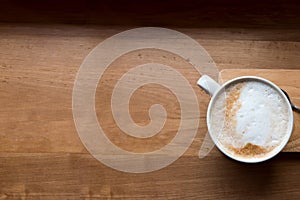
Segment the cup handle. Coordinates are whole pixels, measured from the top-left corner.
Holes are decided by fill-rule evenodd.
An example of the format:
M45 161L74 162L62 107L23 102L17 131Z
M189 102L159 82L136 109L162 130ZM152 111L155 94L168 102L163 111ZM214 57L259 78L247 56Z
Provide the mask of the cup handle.
M197 82L198 85L203 89L211 96L212 96L220 89L221 85L220 85L214 80L208 76L206 75L202 75L200 79Z

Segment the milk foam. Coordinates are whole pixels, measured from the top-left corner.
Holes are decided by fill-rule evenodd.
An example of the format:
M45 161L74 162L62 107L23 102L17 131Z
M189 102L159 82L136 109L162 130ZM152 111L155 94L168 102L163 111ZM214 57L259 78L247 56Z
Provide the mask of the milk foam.
M249 80L250 81L241 82L231 85L222 93L217 97L213 106L210 118L211 124L211 131L222 145L231 153L229 147L238 148L242 148L249 143L256 145L265 149L269 152L281 143L287 132L289 119L288 108L282 96L272 87L261 81ZM239 90L238 93L239 94L238 98L234 100L233 110L234 108L234 114L230 119L226 114L226 105L231 92L237 92L234 90ZM242 84L242 87L236 87L239 85Z

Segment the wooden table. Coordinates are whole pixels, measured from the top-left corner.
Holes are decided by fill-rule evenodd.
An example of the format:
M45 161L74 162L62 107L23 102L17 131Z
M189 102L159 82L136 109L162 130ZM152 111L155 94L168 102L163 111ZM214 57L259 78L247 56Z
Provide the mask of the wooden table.
M199 100L201 113L199 130L192 144L180 158L165 168L150 173L134 174L121 172L110 168L93 158L83 145L76 131L72 114L72 91L77 72L84 59L95 46L106 38L125 30L147 24L163 26L162 22L155 19L148 24L149 18L130 21L131 15L122 13L117 19L131 22L128 26L116 25L116 18L113 22L114 26L104 26L91 15L85 14L86 18L95 24L79 24L80 17L75 17L75 24L64 24L63 19L70 20L68 13L59 12L59 17L50 12L46 15L39 13L38 16L49 16L49 18L35 18L36 16L16 20L11 13L5 19L3 13L0 29L0 199L79 199L142 198L151 199L155 198L224 199L256 198L271 199L298 199L300 195L300 170L299 137L294 136L293 142L285 151L269 161L251 165L238 163L226 157L215 148L205 158L199 159L198 152L207 131L205 117L209 97L194 84L193 88ZM167 26L188 35L202 45L212 57L223 77L231 78L235 75L253 73L271 78L269 73L279 74L277 70L284 69L286 73L300 72L300 32L296 10L291 9L295 20L289 21L289 15L284 11L282 22L267 21L269 13L257 23L253 21L246 28L239 18L223 28L214 14L209 14L213 27L195 26L180 20L183 25L176 26L176 22L170 17L161 17ZM167 64L181 71L190 83L195 83L200 74L192 69L188 62L173 54L149 49L132 52L116 60L105 75L105 81L99 83L96 94L96 111L112 142L124 149L135 152L146 152L161 148L170 141L176 132L172 127L178 126L179 118L174 111L179 107L169 90L157 85L150 85L139 90L132 97L130 107L133 118L140 126L149 123L148 107L156 102L165 106L168 113L168 119L174 119L163 132L147 140L132 138L120 132L109 115L109 110L104 110L108 114L100 117L107 102L103 101L103 92L108 94L124 70L141 63L155 61ZM292 94L292 100L299 104L300 77L294 76L293 80L284 85ZM299 132L299 113L295 124ZM231 20L230 13L224 17ZM241 73L240 69L248 70ZM284 77L287 81L290 76Z

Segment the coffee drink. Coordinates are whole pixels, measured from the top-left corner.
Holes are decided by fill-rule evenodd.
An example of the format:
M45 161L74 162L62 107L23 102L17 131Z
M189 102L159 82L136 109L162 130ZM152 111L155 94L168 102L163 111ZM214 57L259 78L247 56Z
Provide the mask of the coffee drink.
M219 92L211 104L211 109L210 116L208 117L210 132L211 135L228 154L238 158L257 158L264 157L273 152L278 146L279 148L289 135L287 134L291 127L290 122L289 108L285 98L278 90L271 85L264 82L258 79L246 79L244 80L237 80L232 82Z

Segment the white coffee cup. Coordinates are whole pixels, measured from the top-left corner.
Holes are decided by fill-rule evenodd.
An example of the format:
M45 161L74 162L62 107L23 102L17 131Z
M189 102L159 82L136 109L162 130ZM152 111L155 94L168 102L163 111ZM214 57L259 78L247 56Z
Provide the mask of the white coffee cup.
M254 76L245 76L232 79L221 86L207 75L203 75L196 83L212 96L207 112L207 125L209 133L213 141L221 152L233 159L241 162L250 163L262 162L271 158L278 154L286 145L291 135L293 127L293 113L289 102L287 98L280 88L273 83L265 79Z

